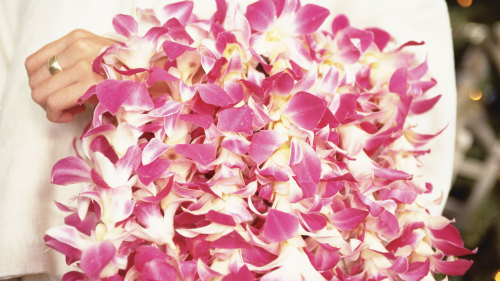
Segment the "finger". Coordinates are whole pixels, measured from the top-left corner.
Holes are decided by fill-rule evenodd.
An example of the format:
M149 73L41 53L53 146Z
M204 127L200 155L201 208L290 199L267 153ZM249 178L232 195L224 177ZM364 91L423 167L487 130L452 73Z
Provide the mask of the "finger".
M104 44L100 38L84 38L77 40L73 41L64 51L57 55L57 60L63 70L62 72L67 69L74 66L78 62L87 57L90 64L92 63L94 58L98 55L98 52L103 48ZM32 89L37 87L46 80L53 76L61 75L60 73L52 74L50 73L46 64L42 65L42 66L29 76L29 84ZM90 67L88 71L92 71Z
M73 121L75 116L85 111L86 109L87 108L83 105L78 105L67 110L63 111L59 118L55 121L53 122L60 123L68 123Z
M45 65L48 59L52 56L62 53L73 41L91 36L93 34L87 31L81 29L77 29L62 37L61 38L46 45L36 52L28 57L25 62L25 66L29 76L30 75L40 68Z
M102 80L103 78L97 74L91 79L86 79L82 81L78 82L60 90L49 96L46 101L46 105L45 110L46 110L47 118L51 121L56 122L62 115L64 111L69 109L78 105L78 101L79 97L83 95L91 86L98 82L97 80Z
M46 107L47 98L58 91L78 82L80 80L82 80L82 73L91 73L91 63L88 58L88 60L82 60L78 62L67 70L60 72L55 75L50 76L42 82L32 90L32 99L37 103L44 108Z

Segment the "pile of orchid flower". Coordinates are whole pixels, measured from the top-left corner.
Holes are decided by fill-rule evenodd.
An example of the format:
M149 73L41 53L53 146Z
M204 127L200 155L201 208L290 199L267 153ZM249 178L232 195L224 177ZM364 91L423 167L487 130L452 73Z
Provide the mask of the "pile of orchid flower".
M92 67L108 78L89 89L81 99L97 98L92 119L79 140L77 154L60 160L53 168L52 183L60 185L78 184L82 189L70 204L55 203L62 210L68 212L64 225L49 229L45 238L47 245L64 254L72 269L62 280L263 280L434 280L434 274L463 275L473 262L457 257L475 253L465 248L458 232L446 218L430 216L427 207L437 203L423 199L421 195L432 191L431 185L412 173L420 165L419 157L430 152L423 146L438 133L420 134L406 120L408 116L423 114L432 108L441 96L428 97L425 93L437 83L429 76L427 62L418 62L407 47L424 44L412 41L398 46L387 32L377 28L356 29L343 14L335 17L332 24L320 31L330 13L326 8L293 0L261 0L247 6L223 0L216 0L217 10L210 19L199 19L193 12L193 1L184 1L165 6L160 16L152 10L138 10L137 16L117 15L112 23L123 40L101 52Z

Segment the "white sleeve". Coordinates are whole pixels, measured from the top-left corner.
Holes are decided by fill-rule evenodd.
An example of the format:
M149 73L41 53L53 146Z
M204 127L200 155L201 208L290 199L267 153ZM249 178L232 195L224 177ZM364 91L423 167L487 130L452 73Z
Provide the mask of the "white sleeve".
M52 165L59 159L74 154L71 141L80 134L86 121L81 115L79 121L68 124L54 124L46 119L44 110L32 101L24 64L25 58L46 44L77 28L84 28L100 35L112 30L112 18L116 13L132 13L133 0L115 0L111 1L89 0L15 0L0 0L0 31L2 54L0 60L0 81L4 87L0 88L0 249L0 279L42 272L60 273L67 270L64 266L64 257L52 250L48 251L43 239L44 233L49 227L62 224L62 217L66 214L56 209L53 201L68 202L68 198L77 189L57 187L50 185L50 173Z
M13 53L15 45L15 37L18 26L19 11L23 1L20 0L18 1L0 0L0 92L3 88L4 90L6 78L10 63ZM1 101L1 95L0 98Z

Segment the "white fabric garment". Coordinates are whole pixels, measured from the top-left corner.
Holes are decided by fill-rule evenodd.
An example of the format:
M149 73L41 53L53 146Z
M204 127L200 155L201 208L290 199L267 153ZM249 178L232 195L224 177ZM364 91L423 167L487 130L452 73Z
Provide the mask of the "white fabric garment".
M78 136L89 116L80 116L77 121L70 124L54 124L46 120L44 111L31 100L27 77L24 68L25 58L46 44L66 34L76 28L83 28L103 36L112 31L111 17L118 13L132 13L134 6L160 8L168 1L150 0L106 0L72 0L0 0L0 192L0 279L42 272L49 272L58 276L68 269L64 265L62 255L47 250L43 242L43 234L49 227L61 224L63 215L53 204L54 200L65 202L75 190L49 185L51 166L59 159L73 154L72 139ZM446 197L450 187L455 133L456 95L450 25L445 1L431 0L349 0L328 1L333 14L346 13L354 27L376 26L387 30L401 43L408 40L425 41L427 46L418 48L422 60L427 56L431 74L439 81L432 93L444 95L434 110L418 120L418 132L433 133L447 125L446 131L436 138L431 145L433 153L426 157L422 173L434 184L435 190L431 196L435 198L442 192ZM215 8L214 1L200 0L195 2L195 12L206 18ZM432 210L433 214L440 214L445 200L441 206ZM303 1L326 5L323 0Z
M71 144L73 138L79 135L85 123L83 116L72 124L57 124L48 122L42 109L31 100L28 80L24 66L24 59L46 44L77 28L83 28L100 34L112 31L111 19L113 15L122 12L130 13L133 4L129 1L101 1L95 0L87 1L22 0L18 1L2 0L2 5L10 5L13 10L0 10L1 14L12 15L17 10L18 14L14 15L18 20L11 28L14 41L5 40L12 48L9 66L5 78L5 84L0 97L0 221L0 277L8 277L48 271L57 271L54 265L63 263L63 257L47 250L43 242L43 236L48 227L62 223L63 214L54 208L53 200L67 201L68 196L74 191L49 185L51 166L60 158L74 154Z

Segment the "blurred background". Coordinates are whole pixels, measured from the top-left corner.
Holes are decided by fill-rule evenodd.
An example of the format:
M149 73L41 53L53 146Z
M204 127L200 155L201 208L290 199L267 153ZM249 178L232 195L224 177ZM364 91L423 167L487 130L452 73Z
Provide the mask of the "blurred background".
M457 128L454 174L454 181L449 198L443 215L458 220L456 225L460 230L467 248L478 248L478 254L472 257L475 263L464 277L450 277L450 281L469 280L473 281L500 280L500 224L498 219L500 212L500 0L447 0L449 9L453 34L458 95Z

